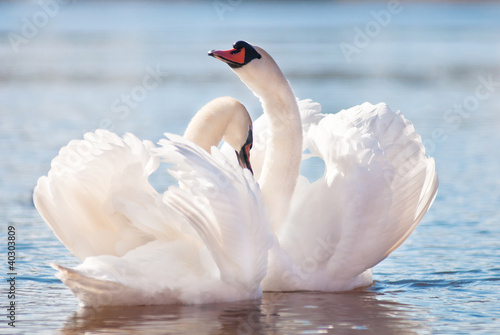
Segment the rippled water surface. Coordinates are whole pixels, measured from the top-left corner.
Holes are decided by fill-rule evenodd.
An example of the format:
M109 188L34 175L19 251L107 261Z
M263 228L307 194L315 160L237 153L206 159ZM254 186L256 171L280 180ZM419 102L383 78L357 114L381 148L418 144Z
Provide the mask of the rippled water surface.
M500 7L499 3L442 4L403 2L390 13L389 3L271 2L230 1L210 2L60 2L48 8L34 2L0 2L0 205L2 272L0 333L49 334L55 333L160 334L494 334L500 333L500 145ZM374 284L370 288L344 293L297 292L293 293L265 293L262 300L201 306L166 306L122 308L79 309L75 298L55 276L49 262L72 266L79 263L52 234L32 205L32 191L38 177L49 172L50 161L71 138L80 138L85 131L107 126L120 134L128 132L157 142L164 131L182 133L193 113L215 96L230 95L242 100L256 119L260 113L259 102L224 65L206 56L207 49L226 48L241 38L263 46L275 57L299 98L311 98L321 103L325 112L334 112L367 101L386 101L393 109L400 109L422 135L429 154L435 157L441 186L434 205L410 238L396 251L374 268ZM17 242L16 277L16 328L8 327L5 306L8 302L7 226L15 226ZM113 108L125 94L133 94L153 72L156 84L121 110ZM161 171L152 177L159 189L169 185ZM319 175L313 163L302 171L310 177ZM222 9L213 4L227 4Z

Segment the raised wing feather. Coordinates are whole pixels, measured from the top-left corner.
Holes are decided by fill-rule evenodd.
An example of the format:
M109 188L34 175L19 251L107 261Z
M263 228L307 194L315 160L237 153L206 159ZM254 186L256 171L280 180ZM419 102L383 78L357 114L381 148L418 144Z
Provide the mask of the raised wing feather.
M157 148L147 141L141 141L129 134L121 138L107 131L85 134L85 140L71 142L54 161L48 176L41 178L34 195L36 206L57 235L70 250L85 261L74 270L54 265L60 272L59 276L85 306L173 303L196 303L252 299L261 296L260 284L266 273L268 251L272 242L267 215L259 188L249 170L242 170L236 161L229 161L215 147L211 155L196 145L176 135L167 135L167 139L160 141L161 147ZM170 172L179 182L179 186L172 186L163 194L158 194L147 181L147 177L157 168L160 160L174 164ZM86 155L76 156L84 147L89 149ZM69 164L72 156L77 157L78 164Z
M332 115L325 116L317 126L312 126L307 135L307 145L313 154L325 160L325 174L323 178L296 191L302 193L302 199L314 194L316 202L306 206L300 200L292 209L302 217L309 217L311 223L308 227L309 240L299 237L297 233L288 235L291 239L283 238L285 244L303 244L303 248L312 250L311 242L316 243L318 238L326 238L330 247L330 257L327 262L327 272L330 278L340 283L348 281L377 264L405 240L414 229L434 199L437 189L437 180L433 159L425 157L425 151L419 135L415 131L412 124L399 113L394 113L384 104L373 105L366 103ZM292 211L290 218L290 230L300 224Z
M80 259L103 254L120 256L132 249L154 239L154 235L137 222L133 222L116 208L121 206L117 200L128 196L144 206L151 206L157 193L147 181L148 176L158 168L159 159L150 155L149 151L154 145L148 141L141 141L131 134L125 135L123 139L108 131L98 130L94 133L86 133L83 140L74 140L60 150L59 154L52 162L48 175L40 178L34 192L34 203L39 212L65 246ZM129 185L134 185L133 191Z
M169 172L179 180L180 187L170 188L163 197L163 201L183 215L198 234L208 248L218 267L223 281L233 284L254 282L259 285L265 274L267 263L267 254L272 242L267 215L259 188L249 170L242 170L235 161L231 162L214 147L211 155L177 135L166 134L167 138L159 142L162 147L155 151L166 161L177 165Z
M330 291L350 289L371 282L371 275L368 270L386 257L408 237L418 224L432 203L437 192L438 182L433 159L425 157L425 151L420 137L415 131L412 124L398 112L394 113L384 104L373 105L366 103L335 114L322 115L312 102L306 101L301 108L302 118L306 120L304 142L304 158L319 157L325 162L325 171L323 177L310 184L305 177L299 177L291 206L289 218L282 229L277 233L281 248L271 258L270 267L289 269L288 280L278 277L279 271L270 271L263 288L290 290L299 289L326 290Z

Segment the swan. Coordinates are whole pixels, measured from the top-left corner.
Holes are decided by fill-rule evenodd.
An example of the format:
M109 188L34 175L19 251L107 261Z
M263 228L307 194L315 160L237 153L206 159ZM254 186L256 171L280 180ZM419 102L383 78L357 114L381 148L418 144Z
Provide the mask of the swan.
M74 268L51 264L58 271L57 275L76 296L81 306L125 305L186 304L255 299L261 296L261 282L265 275L269 248L273 241L262 196L250 170L248 154L252 145L252 122L245 107L234 98L222 97L209 102L191 120L183 137L167 133L157 147L150 141L142 141L130 133L121 137L104 129L86 133L83 140L71 140L53 160L48 175L40 177L34 191L34 204L43 218L63 244L83 262ZM171 186L161 195L148 183L148 176L158 169L160 160L175 165L168 171L180 184ZM215 146L223 139L236 150L237 155L227 158Z
M321 105L310 100L297 100L289 83L272 57L263 49L244 41L237 41L230 50L211 50L209 55L226 63L248 88L260 99L264 114L254 122L254 146L251 152L251 162L255 176L260 186L265 205L269 213L274 241L269 256L267 274L261 285L264 291L291 291L302 290L341 291L372 285L372 268L384 259L406 239L416 227L433 202L439 186L433 158L427 157L420 136L409 121L399 112L394 112L384 103L373 105L367 102L333 114L321 114ZM310 183L300 172L302 161L313 157L321 158L325 167L323 177Z

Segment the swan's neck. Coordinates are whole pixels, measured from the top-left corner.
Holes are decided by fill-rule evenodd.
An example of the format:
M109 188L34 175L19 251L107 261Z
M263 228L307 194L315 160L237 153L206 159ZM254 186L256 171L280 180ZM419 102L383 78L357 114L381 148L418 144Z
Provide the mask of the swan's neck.
M302 125L297 102L288 82L283 76L283 80L277 89L269 90L260 97L264 112L268 117L270 128L270 135L262 170L259 180L262 193L276 233L285 220L289 210L291 200L299 173L302 154Z
M212 146L217 146L223 138L231 146L237 151L245 143L248 133L248 129L251 124L251 120L246 109L240 102L233 98L229 97L220 97L211 101L201 108L192 119L184 133L184 137L198 145L208 152L210 152Z
M217 146L221 141L227 122L215 122L219 119L216 119L214 114L202 113L198 113L193 118L189 124L184 134L184 138L189 140L201 147L206 151L210 152L212 146ZM224 120L226 115L223 114Z

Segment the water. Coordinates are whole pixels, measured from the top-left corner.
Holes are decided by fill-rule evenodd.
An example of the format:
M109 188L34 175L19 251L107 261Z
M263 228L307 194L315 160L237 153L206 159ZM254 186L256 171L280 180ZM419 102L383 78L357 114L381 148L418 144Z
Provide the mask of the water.
M298 334L500 334L500 166L500 112L500 5L496 3L448 4L403 2L391 13L386 2L362 4L319 2L227 2L226 12L217 12L213 2L70 2L56 6L43 8L35 2L0 2L0 211L2 254L2 306L7 303L7 226L15 226L17 242L16 285L16 329L7 326L4 306L1 311L0 333L61 334L89 333L123 334L127 333L266 334L275 333ZM429 153L435 157L441 186L434 205L409 240L374 269L374 284L370 288L344 293L267 293L258 301L199 306L167 306L120 308L79 309L75 298L53 274L49 261L74 267L79 262L63 247L35 211L31 198L36 179L47 172L59 148L86 131L102 127L156 141L167 131L181 134L193 113L214 96L228 95L239 98L256 118L260 113L258 101L224 65L206 56L206 50L227 48L241 38L262 45L274 56L293 86L297 96L317 100L326 112L333 112L367 101L386 101L392 108L402 110L422 135ZM344 54L341 44L354 46L358 52ZM154 179L160 189L167 186L157 174ZM303 171L309 176L317 174L312 165ZM367 34L367 39L356 37L359 31ZM128 103L122 95L134 97Z

